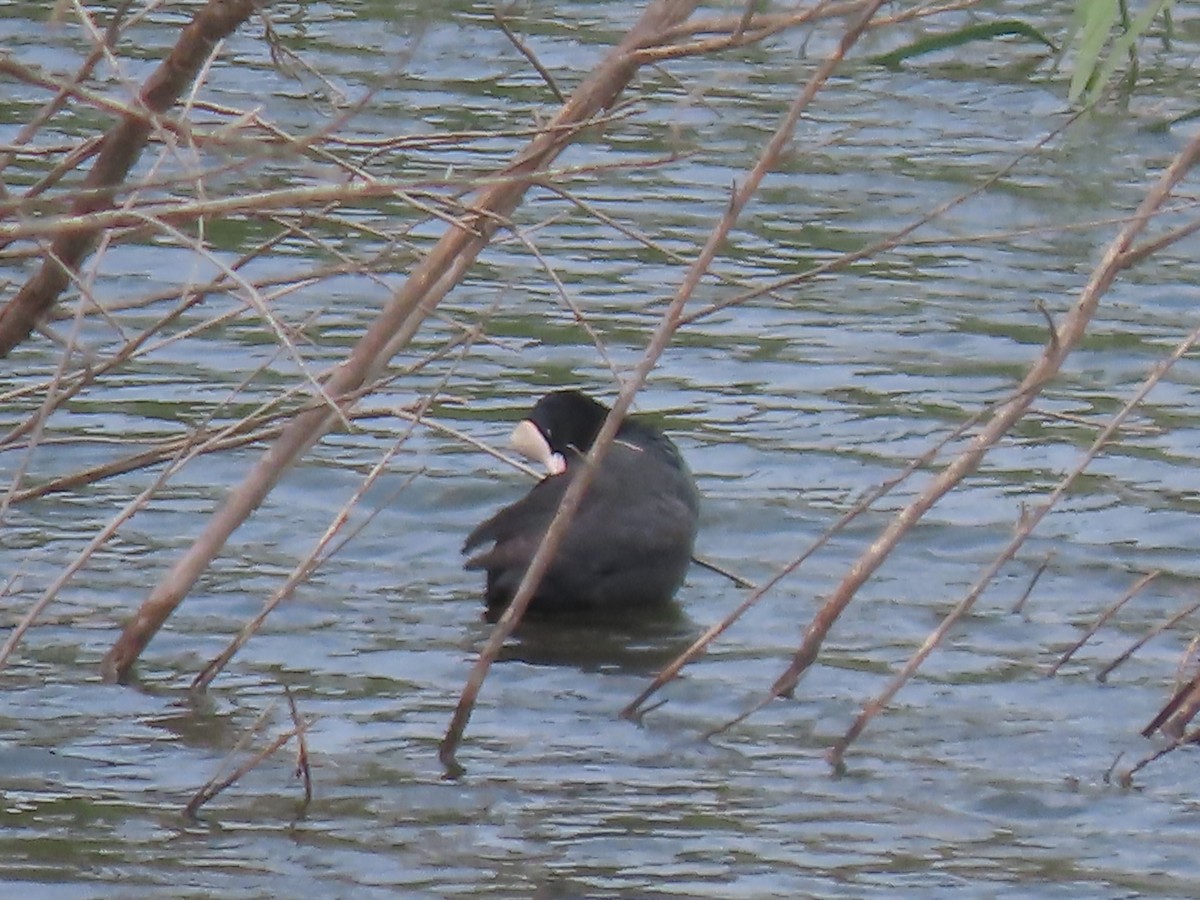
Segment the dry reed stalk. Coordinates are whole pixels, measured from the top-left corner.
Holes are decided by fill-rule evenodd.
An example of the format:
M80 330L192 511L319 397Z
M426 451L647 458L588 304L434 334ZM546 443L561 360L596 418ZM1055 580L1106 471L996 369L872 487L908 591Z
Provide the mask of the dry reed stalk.
M168 439L155 447L98 465L57 477L38 485L13 492L9 505L14 505L54 493L67 491L165 462L176 456L184 445L200 440L195 456L236 449L277 437L283 426L263 423L271 419L286 416L288 412L279 412L272 416L244 418L231 427L224 427L215 432L205 428L198 429L192 434ZM351 414L352 420L379 413L374 412L357 411Z
M1109 675L1117 668L1129 660L1138 650L1155 637L1168 630L1195 612L1200 609L1200 600L1182 608L1162 622L1150 629L1134 642L1096 675L1096 680L1102 683L1106 682Z
M242 314L245 310L234 310L217 316L159 343L148 345L149 339L158 332L164 330L184 313L206 299L211 293L232 291L238 286L230 283L230 270L235 273L262 256L285 240L298 234L305 224L333 207L328 205L324 210L304 214L298 223L281 224L281 231L243 254L235 262L220 267L221 273L203 285L192 286L184 290L179 305L103 361L92 361L69 376L67 390L60 390L56 401L58 405L72 397L103 374L144 353L150 353L170 342L219 324ZM294 290L311 281L351 271L361 273L394 265L390 260L383 260L378 253L374 260L348 261L339 266L321 266L304 273L249 282L254 291L259 292L265 287L285 285ZM180 296L181 292L177 289L120 304L108 304L103 308L90 305L85 312L89 314L116 309L140 308L153 303ZM32 428L37 417L32 417L24 423L13 428L0 439L0 447L10 444ZM15 399L25 392L47 393L49 388L35 385L0 395L0 403Z
M465 227L452 227L409 275L325 386L328 393L348 408L355 392L378 375L394 355L406 345L438 302L459 280L522 199L529 186L595 115L612 106L638 69L633 50L653 43L664 28L689 16L696 4L690 0L653 0L629 34L583 82L545 130L511 161L502 180L483 189L470 209L472 215ZM284 472L335 424L338 417L325 407L299 414L210 519L201 534L144 601L102 663L102 675L109 680L124 680L141 652L222 547L231 533L259 506Z
M599 357L611 373L616 384L620 384L620 371L612 359L602 338L595 330L580 308L575 302L550 261L546 259L525 230L511 225L511 231L538 263L555 289L563 305L571 314L573 318L591 341Z
M1023 380L1016 398L999 409L967 450L951 463L917 499L895 516L891 524L859 559L811 623L790 665L772 686L769 694L735 721L740 721L775 698L793 690L801 675L813 662L827 632L858 589L927 510L978 466L986 452L1016 423L1083 336L1102 296L1132 260L1141 259L1133 241L1165 202L1176 185L1200 158L1200 136L1196 136L1174 159L1109 246L1077 300ZM1045 503L1031 510L1020 530L881 693L866 704L850 728L828 751L827 757L836 770L844 766L844 753L875 715L881 712L953 626L973 605L984 589L1115 433L1125 419L1170 368L1200 337L1200 329L1192 333L1169 357L1158 364L1133 397L1099 434L1081 462L1058 484Z
M513 45L526 59L539 75L555 97L559 104L565 103L566 99L552 75L540 61L532 49L514 33L507 23L504 12L497 7L493 12L494 21Z
M559 185L545 183L544 188L570 202L583 212L610 228L658 255L663 259L681 266L689 264L688 257L653 239L636 228L613 218L588 201ZM708 273L725 284L750 290L754 288L753 283L748 279L732 275L713 266ZM783 295L771 292L766 294L783 303Z
M71 563L59 574L27 612L18 625L9 635L0 651L1 670L28 630L61 590L99 549L116 533L119 528L149 502L163 485L190 461L203 452L206 446L219 445L243 427L244 420L226 426L214 432L202 425L190 433L178 445L169 463L150 485L134 498L97 533ZM227 402L231 402L255 377L256 372L232 389ZM216 416L221 406L210 412L209 421ZM262 364L264 368L272 363L268 360ZM30 450L37 442L30 440Z
M746 35L761 33L774 34L800 25L833 18L851 18L860 13L866 5L865 0L848 0L844 2L820 2L811 8L789 13L767 13L754 11L755 0L748 0L741 14L693 19L669 29L667 37L674 40L706 34L728 36L742 41ZM951 0L951 2L918 4L891 15L874 18L868 25L868 29L875 29L979 6L982 0Z
M843 3L833 3L822 0L811 7L791 14L767 15L753 13L753 3L749 3L739 16L727 16L677 25L667 34L672 43L645 50L643 58L645 62L660 62L692 55L706 55L759 43L774 35L799 26L830 18L846 18L853 22L861 18L864 11L876 5L870 0L855 0ZM714 37L699 37L687 43L675 42L680 39L709 33Z
M1200 709L1200 672L1198 672L1177 687L1168 701L1145 728L1141 731L1142 737L1150 737L1154 731L1161 729L1163 734L1178 741L1188 724ZM1198 638L1193 638L1180 664L1180 672L1184 670L1189 661L1193 661Z
M90 278L78 282L80 291L69 335L63 339L53 336L63 344L63 352L38 406L29 419L29 439L20 463L14 472L8 487L0 501L0 524L6 518L8 510L33 459L47 422L62 400L62 385L74 356L79 355L86 369L93 362L89 353L79 345L79 336L83 320L83 310L88 302L93 302ZM107 239L99 241L96 258L101 259L107 247Z
M102 375L133 359L160 349L170 343L223 324L244 313L246 309L237 309L222 313L154 344L148 344L150 339L173 323L184 313L206 300L211 294L229 292L235 289L224 273L204 284L191 286L182 291L177 288L117 305L107 304L104 309L137 309L180 296L180 302L161 318L102 361L92 362L68 375L69 387L60 392L56 400L57 405L71 398ZM316 267L305 272L265 278L249 283L269 301L280 295L299 289L321 279L351 272L360 273L392 266L378 258L374 260ZM296 233L294 226L287 226L278 234L264 241L226 267L237 271ZM0 396L0 405L30 394L39 395L49 392L49 384L35 384L10 391ZM32 417L0 437L0 449L8 446L27 433L34 426ZM83 311L86 316L97 310L90 306ZM278 288L269 295L263 293L267 287Z
M8 487L0 501L0 524L5 520L9 508L17 492L30 464L46 423L56 404L59 386L67 371L76 343L82 316L76 315L65 351L60 358L42 401L30 418L30 440L20 462L14 471ZM82 309L82 301L77 308Z
M792 137L800 116L858 38L884 0L867 3L858 19L847 27L836 49L825 59L791 105L742 186L735 186L726 210L711 231L668 306L632 375L625 381L584 462L583 470L572 480L508 607L492 630L464 686L450 724L439 746L439 757L449 776L459 776L464 770L455 757L485 677L505 641L520 620L571 521L597 466L606 452L634 398L682 322L683 310L742 212L769 171L775 167Z
M982 411L964 422L919 456L911 459L897 475L881 484L864 496L842 515L801 553L792 559L767 581L760 585L735 608L718 622L708 628L688 647L662 669L645 689L620 712L623 718L636 718L643 710L644 704L660 689L675 678L685 666L703 654L715 639L727 631L738 619L847 526L913 474L931 463L947 445L957 440L983 417Z
M4 666L29 629L59 592L86 563L96 551L108 541L126 521L152 499L162 485L192 457L192 447L185 445L170 464L136 497L129 501L88 543L72 562L56 577L8 635L0 651L0 670Z
M311 803L313 796L313 787L307 740L308 722L300 715L294 695L285 684L284 689L297 741L297 753L295 775L301 778L304 790L304 801L301 808L302 812Z
M113 190L123 181L141 153L152 130L154 117L168 110L183 93L220 42L251 16L259 4L252 0L209 0L182 31L176 45L146 82L139 95L140 105L152 115L126 113L107 133L96 158L82 185L84 193L75 199L72 210L81 217L108 207ZM0 311L0 358L5 356L28 336L49 313L81 262L93 250L101 230L95 229L55 236L41 268Z
M261 628L270 613L293 596L295 589L342 549L350 539L362 531L384 507L384 503L365 516L335 547L329 547L335 537L340 534L348 521L351 513L366 492L384 472L411 432L409 430L384 454L335 516L308 554L298 562L285 580L263 604L262 609L249 620L219 654L211 659L197 674L189 686L189 691L195 694L203 693L234 656ZM421 474L423 470L410 474L385 500L393 500Z
M106 479L171 461L188 442L199 441L194 455L225 451L265 442L278 437L284 426L278 421L293 414L291 410L277 410L268 414L251 414L236 422L217 431L205 428L196 429L195 434L166 439L154 448L61 476L32 487L15 491L9 505L15 505L55 493L71 490ZM487 443L451 426L423 417L418 424L459 441L535 478L540 478L542 474L524 462ZM415 421L412 411L397 407L381 408L354 409L349 415L352 421L395 417ZM755 587L744 579L709 562L696 558L694 562L728 578L743 587Z
M1046 677L1054 677L1063 665L1067 663L1080 648L1118 611L1131 599L1139 593L1161 574L1161 570L1154 570L1138 579L1125 593L1102 612L1080 638L1054 663L1046 671Z
M184 816L193 820L202 806L230 787L280 749L295 736L299 741L297 764L297 774L303 778L305 793L305 805L311 801L312 791L311 774L308 763L307 744L303 737L312 722L300 717L290 691L285 687L294 726L275 737L266 747L237 767L228 775L220 778L216 775L197 791L184 809ZM219 767L218 772L238 753L245 749L254 736L263 726L274 707L274 702L258 717L255 723L239 741Z
M213 452L239 448L278 437L284 429L278 420L295 414L293 409L280 408L288 399L301 394L300 388L292 388L247 414L241 419L217 429L200 426L183 435L161 441L158 446L124 457L55 478L36 486L11 492L10 505L77 487L158 464L172 459L186 447L195 446L189 458ZM450 339L445 346L408 366L401 371L371 384L358 392L361 396L403 376L420 371L432 362L444 357L470 337L471 332ZM427 426L447 433L486 452L496 452L500 458L529 473L535 474L529 467L491 449L457 430L426 421ZM352 410L347 414L351 420L392 415L404 417L408 414L402 409L393 408L386 412L378 410Z
M369 181L318 185L239 194L235 196L182 202L176 199L147 204L140 207L93 210L74 210L68 215L0 225L0 242L49 237L64 239L86 237L104 229L157 227L176 225L246 213L264 213L271 210L289 211L321 204L378 198L402 200L414 208L436 217L457 228L468 227L465 222L434 206L444 198L412 187L412 181L373 178ZM568 170L561 177L575 175L578 170Z
M657 59L676 58L689 55L708 54L759 43L774 35L799 26L833 18L843 18L852 21L871 5L867 0L854 0L838 3L822 0L810 8L791 13L771 14L753 12L754 2L748 2L741 15L695 20L673 28L667 36L673 40L705 34L716 35L710 38L701 38L688 43L679 43L653 51ZM952 2L919 4L890 16L876 18L867 24L868 29L881 28L978 6L982 0L952 0Z
M753 593L720 621L711 626L656 676L648 686L621 711L621 717L635 718L647 700L677 676L686 665L704 653L711 644L764 596L859 515L905 480L915 471L931 462L946 445L960 437L985 414L985 410L973 416L920 456L911 461L898 476L885 482L837 520L826 532L764 584L753 589ZM913 232L996 183L1024 159L1036 152L1077 119L1077 114L1017 156L977 186L955 197L888 236L859 250L846 253L796 276L789 276L711 304L681 318L681 326L717 312L847 267L853 263L901 245ZM738 719L709 733L714 734L735 723Z
M81 101L96 109L121 118L134 118L159 127L168 132L183 133L188 130L185 124L162 113L157 114L139 103L128 104L70 81L64 81L56 76L48 75L36 66L23 64L6 55L0 57L0 74L15 80Z

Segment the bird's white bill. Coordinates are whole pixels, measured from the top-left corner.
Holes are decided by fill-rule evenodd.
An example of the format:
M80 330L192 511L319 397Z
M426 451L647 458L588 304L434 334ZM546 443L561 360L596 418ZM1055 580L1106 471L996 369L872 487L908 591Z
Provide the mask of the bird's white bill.
M549 475L557 475L565 471L566 465L562 455L554 452L542 434L532 421L526 419L517 424L510 436L510 445L525 458L543 465Z

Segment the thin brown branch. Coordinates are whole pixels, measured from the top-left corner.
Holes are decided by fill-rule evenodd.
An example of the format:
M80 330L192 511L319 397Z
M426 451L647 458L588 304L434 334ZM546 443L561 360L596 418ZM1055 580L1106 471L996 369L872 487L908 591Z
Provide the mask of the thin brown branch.
M0 226L0 242L21 239L79 236L113 228L142 228L160 223L175 225L242 214L263 214L276 210L302 209L335 201L344 202L378 198L399 199L420 210L446 219L447 214L434 206L441 198L407 190L410 184L389 180L366 181L297 187L202 200L181 202L177 199L146 204L138 207L76 212L68 216L55 216ZM451 218L451 223L459 227L467 226Z
M97 210L0 225L0 244L20 239L79 236L105 229L153 227L159 223L175 225L240 214L263 214L278 210L306 211L307 206L376 198L397 199L417 210L463 230L472 228L471 218L489 214L478 207L463 208L454 215L446 209L455 206L453 199L432 192L436 189L474 187L504 189L527 188L531 180L530 174L520 171L453 179L433 179L416 182L385 179L305 186L203 200L181 202L176 199L127 208ZM672 163L681 158L677 153L664 156L611 163L543 169L537 176L538 184L553 179L568 180L602 171L640 169ZM81 191L80 198L93 200L99 195L94 191Z
M615 383L620 384L621 377L619 369L612 359L602 338L596 331L573 298L550 262L540 251L535 243L525 230L510 223L509 227L512 234L521 242L540 265L553 285L562 303L572 315L576 323L590 339L600 358L612 374Z
M983 417L984 412L980 412L963 423L919 456L911 459L897 475L881 484L864 496L842 515L801 553L792 559L767 581L757 587L735 608L699 636L692 644L661 670L647 687L621 711L622 717L634 718L642 712L644 704L659 690L676 677L684 667L704 653L714 640L722 635L751 608L847 526L917 471L926 467L950 444L959 439Z
M1056 554L1052 551L1046 555L1046 556L1035 571L1022 594L1014 604L1011 611L1014 615L1019 615L1023 614L1025 606L1038 582L1050 565L1054 559Z
M2 669L28 630L74 575L116 532L127 521L152 498L162 485L191 458L192 447L184 445L171 463L138 496L134 498L99 531L93 537L72 563L59 574L11 631L0 649L0 669Z
M686 325L730 307L741 305L766 295L788 289L830 273L843 270L855 263L905 244L918 244L918 240L908 241L910 236L925 225L936 220L971 198L981 194L1005 177L1023 161L1039 151L1064 131L1084 113L1080 112L1046 135L975 186L954 197L887 236L855 251L850 251L795 275L787 276L737 295L713 303L689 314L685 319Z
M1120 597L1102 612L1080 638L1047 669L1046 676L1053 677L1096 632L1118 611L1131 599L1139 593L1161 574L1161 570L1154 570L1141 577Z
M1135 641L1097 674L1096 680L1103 683L1114 670L1127 661L1142 647L1152 639L1173 627L1200 609L1200 601L1196 601L1181 608L1165 620L1149 630Z
M10 165L15 155L16 148L26 146L46 123L64 106L71 94L71 88L77 88L87 79L96 66L110 51L120 32L121 25L133 0L122 0L111 15L103 38L86 58L67 85L60 86L49 101L20 129L0 158L0 175ZM4 197L5 193L0 183L0 198ZM5 214L0 209L0 218Z
M1200 728L1197 728L1173 740L1168 744L1144 758L1129 769L1120 774L1119 781L1122 787L1131 787L1133 783L1133 776L1142 769L1151 763L1182 747L1200 743Z
M715 563L710 560L693 555L692 560L693 563L709 571L722 576L741 588L753 590L758 587L755 583Z
M494 19L505 35L518 51L529 62L551 91L559 103L564 103L566 99L552 75L539 60L531 48L514 33L508 25L504 13L497 7L493 13Z
M219 779L215 776L195 794L184 809L184 815L190 819L194 818L201 807L230 787L280 749L294 737L298 737L305 732L311 723L300 718L293 728L281 733L259 752L234 769L229 775ZM262 725L270 708L260 716L254 728L249 731L230 754L230 758L246 746L253 735ZM305 803L311 799L311 776L305 775ZM304 762L304 772L307 773L307 752L305 746L302 750Z
M1163 733L1169 737L1177 739L1200 708L1200 671L1177 686L1171 697L1159 712L1141 732L1143 737L1150 737L1155 730L1162 729ZM1195 654L1198 638L1193 638L1188 647L1180 664L1180 673L1184 671L1188 662Z
M313 785L307 739L308 722L300 715L294 695L288 686L284 685L284 689L297 741L297 758L295 770L296 775L301 778L304 790L304 800L301 809L306 809L313 799Z

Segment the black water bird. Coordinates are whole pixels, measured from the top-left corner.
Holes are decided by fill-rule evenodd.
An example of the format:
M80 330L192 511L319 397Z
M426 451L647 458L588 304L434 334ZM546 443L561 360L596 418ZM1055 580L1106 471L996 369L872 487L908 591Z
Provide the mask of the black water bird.
M684 580L697 531L699 495L692 476L674 443L657 428L627 416L592 480L568 530L527 610L542 615L626 612L663 606L674 596ZM590 449L610 409L574 389L547 393L512 433L511 442L521 454L544 465L548 473L522 500L503 508L472 531L465 541L463 553L491 541L493 546L468 558L465 568L486 570L486 601L489 619L494 619L511 600L569 484L582 468L582 456Z

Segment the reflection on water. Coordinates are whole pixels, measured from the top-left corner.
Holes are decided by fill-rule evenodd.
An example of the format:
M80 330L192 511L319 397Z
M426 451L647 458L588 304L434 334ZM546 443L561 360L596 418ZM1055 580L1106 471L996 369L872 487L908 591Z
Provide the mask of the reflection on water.
M684 614L676 602L662 609L636 615L606 616L593 613L585 617L532 618L521 622L497 659L523 662L532 665L573 666L585 671L623 673L650 677L690 645L701 631Z
M186 466L61 592L6 670L0 709L0 882L36 897L311 896L1192 896L1197 881L1194 759L1182 752L1142 772L1134 792L1103 780L1118 752L1128 764L1150 748L1136 733L1168 693L1186 632L1159 636L1101 686L1091 676L1193 594L1200 437L1200 368L1185 359L1030 544L850 752L847 776L833 779L822 756L1008 540L1025 504L1038 503L1159 357L1193 325L1200 275L1194 242L1168 250L1115 285L1084 344L1026 424L989 455L978 474L934 509L852 603L796 692L711 741L703 736L756 702L786 664L820 603L895 511L931 476L925 470L836 537L661 693L664 703L633 724L616 716L657 670L745 596L727 581L694 568L668 616L613 623L528 621L512 636L484 686L460 755L465 778L444 780L436 748L485 637L478 573L462 572L458 550L470 526L523 489L525 478L442 431L418 429L363 505L375 518L280 607L195 706L185 687L276 589L407 423L383 413L321 443L240 532L143 656L137 690L100 685L96 665L124 622L259 453L254 448L203 457ZM1038 299L1059 320L1114 228L1078 226L1126 214L1186 135L1143 133L1129 116L1100 113L915 235L919 240L827 277L697 318L665 355L638 404L661 415L696 474L705 500L697 553L758 581L795 556L855 502L966 417L1009 392L1046 341ZM946 55L896 72L859 66L818 98L787 159L735 231L696 308L874 241L972 187L1061 122L1065 75L1011 71L1013 48L996 44L985 57ZM563 165L636 163L579 176L568 187L622 228L611 227L550 191L533 193L517 220L622 368L635 362L683 268L670 254L693 255L833 31L821 28L736 55L691 59L641 76L642 105L570 151ZM258 37L239 34L215 69L208 100L254 108L299 135L328 127L326 92L375 93L343 126L349 138L526 127L554 106L546 87L477 4L354 4L281 10L280 29L334 83L320 86L270 68ZM398 408L450 378L431 415L493 445L546 388L570 383L611 399L613 378L527 244L504 238L485 254L396 367L408 367L478 321L488 333L460 363L437 359L400 377L371 402ZM299 380L268 325L246 313L197 337L168 342L85 391L49 420L37 452L0 451L2 483L24 466L32 483L111 459L206 420L233 421ZM157 471L140 470L9 508L0 535L1 612L10 626ZM337 363L442 225L417 231L378 280L344 276L279 299L312 371ZM290 757L273 758L185 824L182 808L285 686L307 718L317 797L300 819ZM520 19L541 60L568 86L630 21L634 4L563 4L565 23ZM134 299L212 274L187 251L132 237L109 250L92 286L100 299ZM288 275L336 255L384 249L376 231L411 213L382 206L327 223L326 254L297 238L244 274ZM372 159L380 174L438 178L504 161L524 139L516 135L440 146L398 144ZM0 5L0 36L20 61L71 73L85 52L78 30L29 22L27 4ZM59 361L57 346L38 336L0 370L0 432L34 414ZM1195 42L1185 32L1144 71L1138 101L1168 109L1185 101L1172 72L1190 71ZM1164 571L1051 681L1041 672L1101 610L1151 567ZM156 11L121 50L159 56L177 37L176 12ZM7 146L47 95L9 82L0 139ZM204 232L218 252L245 253L262 228L231 217ZM75 112L53 120L38 139L67 144L94 133L97 123ZM331 178L315 157L300 171L273 159L268 171L289 185ZM4 172L10 190L33 183L44 161L23 156ZM82 332L91 347L111 346L114 324L89 318ZM1019 617L1009 611L1049 552L1054 558ZM176 323L184 329L234 305L216 297ZM0 282L23 283L26 263L2 258ZM158 310L120 314L124 333L147 326ZM269 715L261 739L289 726Z

